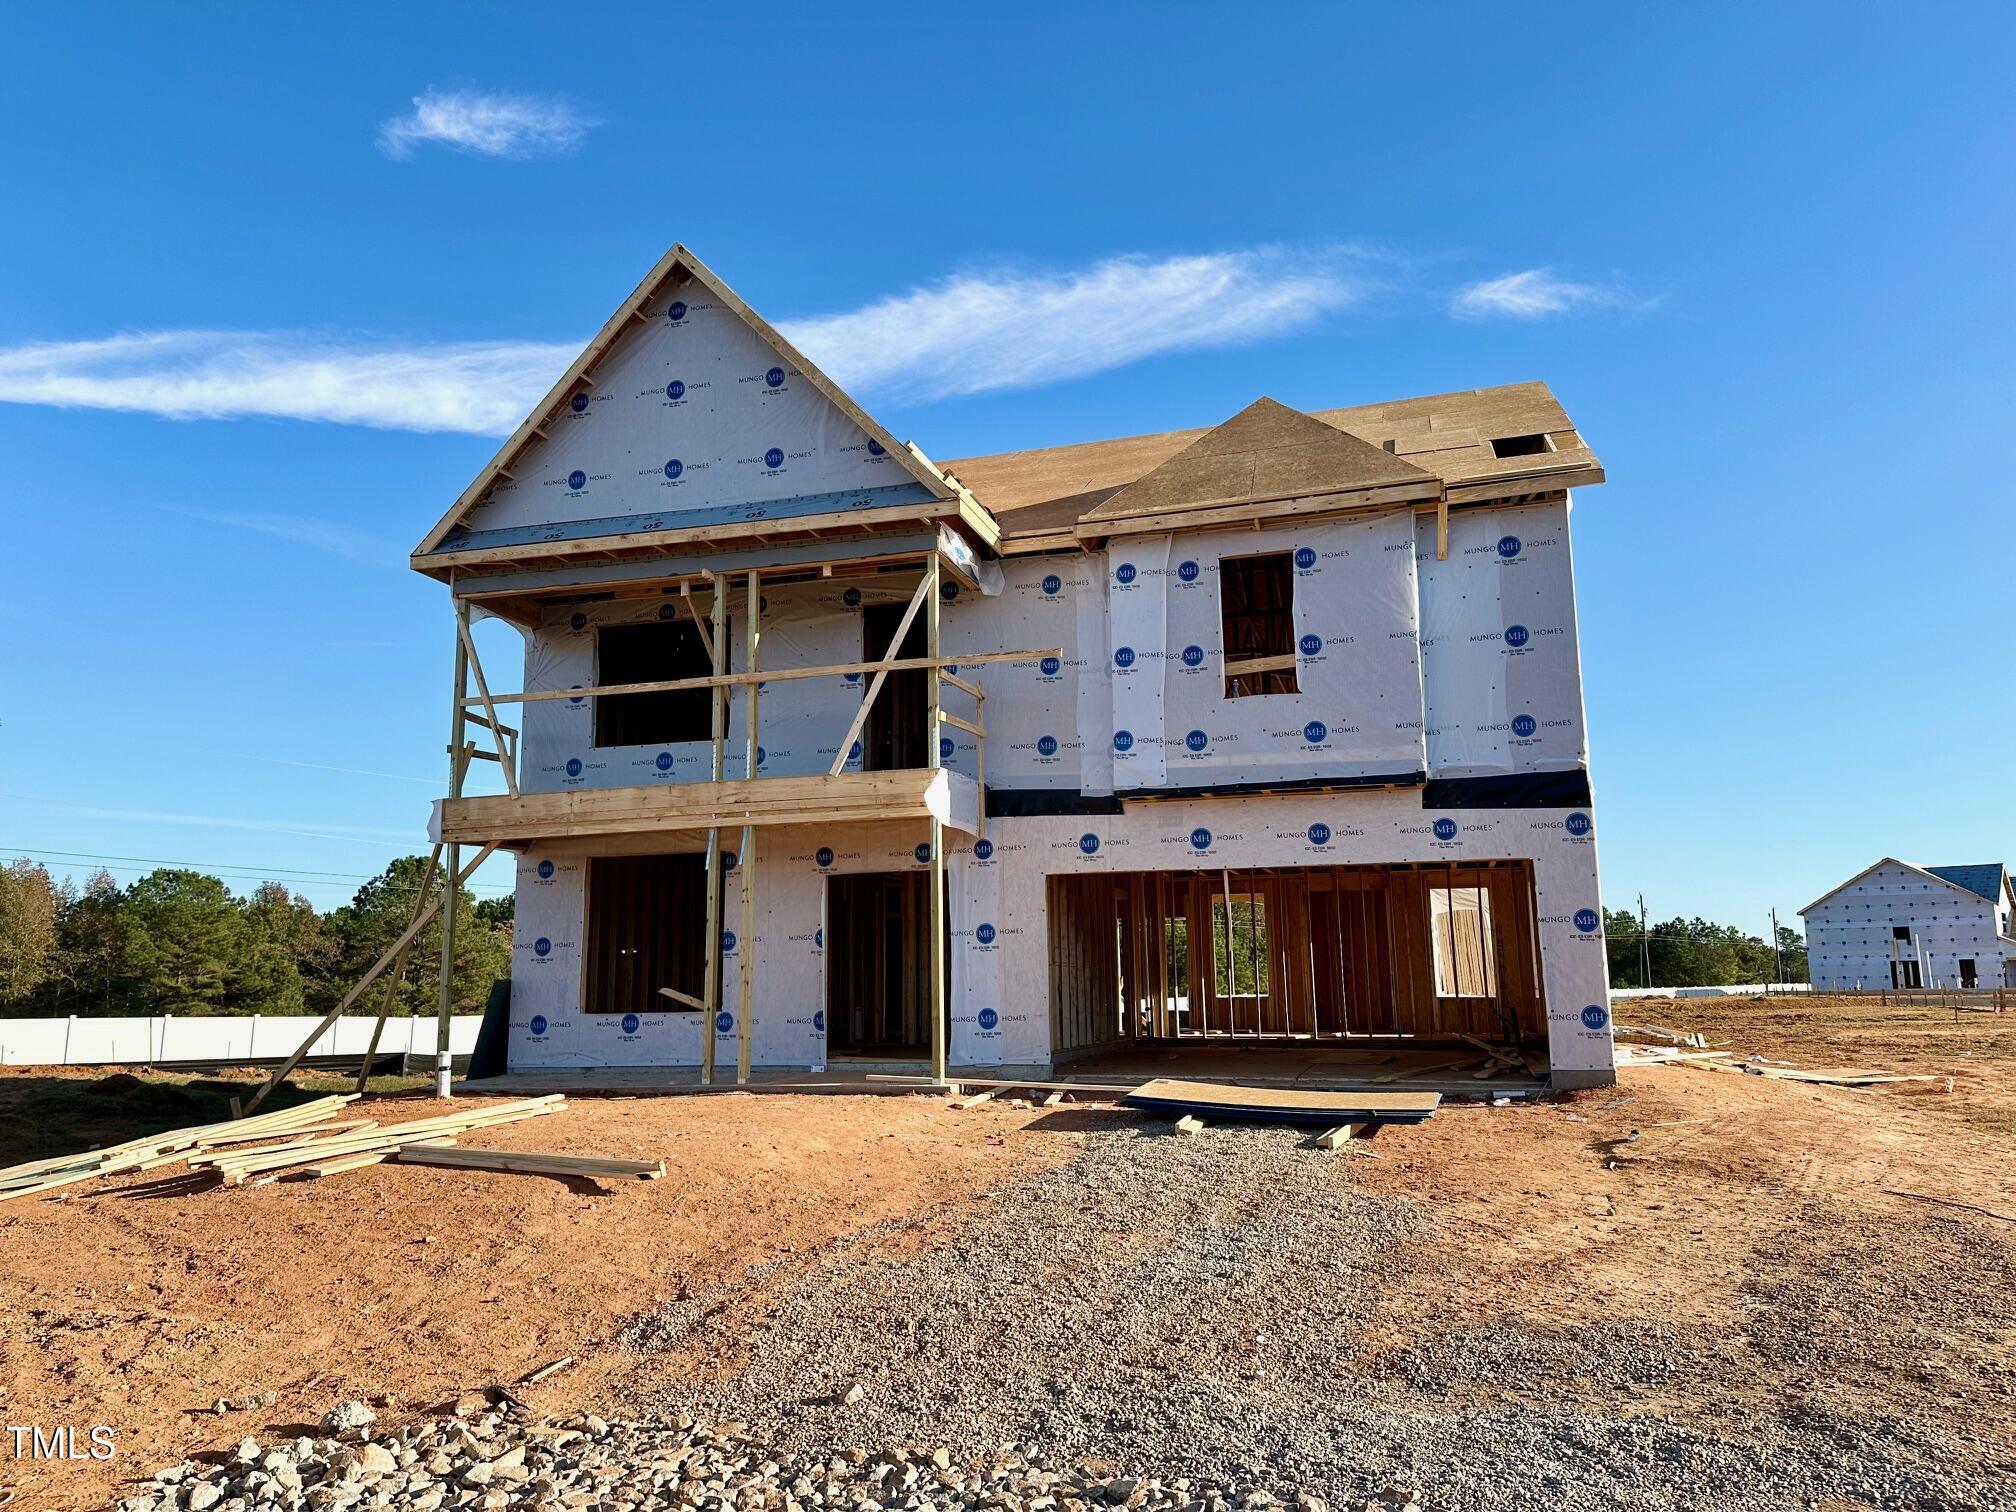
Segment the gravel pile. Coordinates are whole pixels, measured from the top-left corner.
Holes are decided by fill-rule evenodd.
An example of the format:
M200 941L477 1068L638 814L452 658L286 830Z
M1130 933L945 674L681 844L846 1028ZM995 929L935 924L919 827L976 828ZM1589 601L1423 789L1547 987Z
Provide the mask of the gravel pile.
M1412 1271L1429 1220L1410 1202L1373 1200L1352 1188L1349 1153L1311 1150L1292 1130L1215 1127L1185 1138L1129 1115L1083 1113L1087 1147L1073 1163L1005 1187L985 1203L843 1240L637 1317L622 1338L636 1353L670 1358L638 1379L680 1382L648 1402L653 1411L742 1420L794 1453L924 1438L966 1459L1004 1442L1033 1443L1070 1461L1139 1466L1196 1483L1297 1488L1344 1506L1388 1494L1443 1509L1753 1509L1843 1503L1892 1507L2016 1507L2016 1496L1961 1417L1927 1431L1825 1411L1818 1395L1762 1412L1739 1406L1757 1363L1739 1339L1650 1320L1536 1326L1513 1319L1481 1328L1422 1332L1391 1356L1373 1349L1362 1331L1382 1287L1436 1285ZM1709 1419L1661 1405L1726 1383L1732 1403ZM1817 1296L1805 1320L1828 1316Z
M662 1423L609 1422L593 1415L537 1421L515 1405L374 1436L374 1413L362 1402L344 1402L324 1420L330 1434L264 1445L248 1437L222 1465L187 1462L162 1471L148 1486L118 1503L118 1512L340 1512L350 1508L421 1512L449 1509L582 1509L586 1512L645 1512L649 1509L783 1509L988 1509L993 1512L1090 1512L1094 1509L1205 1512L1294 1507L1299 1512L1326 1512L1321 1501L1228 1484L1116 1474L1053 1459L1031 1446L1006 1445L988 1455L960 1461L945 1449L893 1443L876 1451L802 1454L777 1449L733 1424L708 1429L685 1417Z

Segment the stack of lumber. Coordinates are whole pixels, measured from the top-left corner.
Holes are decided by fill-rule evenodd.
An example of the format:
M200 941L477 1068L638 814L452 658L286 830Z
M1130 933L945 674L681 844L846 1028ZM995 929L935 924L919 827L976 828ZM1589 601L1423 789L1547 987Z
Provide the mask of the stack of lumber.
M239 1120L167 1131L102 1149L46 1159L0 1169L0 1200L52 1190L101 1176L157 1168L213 1147L279 1136L299 1136L316 1129L330 1130L332 1114L357 1098L355 1094L326 1096L301 1104Z
M1824 1085L1863 1087L1883 1084L1939 1081L1943 1078L1922 1074L1910 1074L1848 1067L1803 1069L1756 1059L1738 1060L1730 1051L1690 1051L1621 1044L1616 1045L1618 1066L1628 1067L1691 1064L1703 1069Z
M556 1093L387 1125L368 1118L331 1119L355 1094L325 1097L300 1105L231 1122L170 1131L105 1149L0 1170L0 1198L46 1191L97 1177L185 1163L194 1171L214 1171L225 1185L263 1184L290 1173L319 1177L393 1160L470 1169L528 1172L565 1176L658 1178L665 1174L664 1163L549 1152L454 1148L463 1134L564 1111L565 1095Z

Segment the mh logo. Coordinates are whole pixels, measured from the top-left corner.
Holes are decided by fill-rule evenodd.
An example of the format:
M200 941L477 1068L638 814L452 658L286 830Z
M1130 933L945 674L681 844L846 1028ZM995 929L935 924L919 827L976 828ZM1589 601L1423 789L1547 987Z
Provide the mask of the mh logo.
M677 480L683 473L683 460L676 458L668 459L664 465L663 474L669 480Z
M1522 739L1531 737L1537 729L1537 721L1529 714L1522 714L1515 717L1511 725L1514 735Z
M1432 826L1432 832L1437 839L1447 841L1455 839L1458 833L1458 826L1456 821L1446 817L1435 820Z
M738 864L739 858L736 852L729 851L722 853L721 863L724 871L732 871Z
M528 1027L533 1036L542 1036L546 1034L548 1027L548 1019L543 1015L534 1015L530 1021Z
M982 923L977 926L975 934L978 942L984 945L993 943L996 938L996 928L990 923Z
M949 581L942 584L940 588L941 599L948 601L956 599L960 591L960 584L955 581Z
M913 855L918 863L928 863L931 859L931 848L929 842L921 842L914 847Z
M622 1032L627 1035L636 1035L641 1027L641 1017L635 1013L625 1014L621 1021Z
M886 454L886 449L876 438L870 437L868 441L868 450L871 456L881 457Z
M1207 733L1201 730L1192 730L1185 735L1185 747L1192 752L1202 752L1208 747L1209 739Z
M539 862L536 869L538 877L542 880L550 880L555 872L555 864L549 859L544 859Z
M668 320L675 322L683 320L686 316L688 308L684 300L676 300L668 306L667 313Z
M1530 638L1530 631L1524 625L1513 625L1506 628L1504 635L1504 642L1509 648L1517 649L1526 645Z
M1193 560L1186 560L1178 566L1178 575L1180 580L1187 583L1195 581L1199 575L1200 569L1198 563Z
M1205 654L1202 646L1192 645L1184 648L1180 658L1185 666L1194 667L1201 665L1204 659Z
M815 928L814 940L816 948L823 949L824 941L823 927ZM823 1013L817 1016L819 1024L823 1027Z
M576 393L570 402L570 406L574 414L580 414L585 412L589 405L589 399L586 393Z
M1312 633L1300 637L1299 648L1303 655L1312 657L1318 655L1322 649L1322 641L1320 636Z
M1500 538L1495 547L1500 558L1509 559L1519 556L1523 544L1517 536L1509 534Z
M671 770L674 764L674 759L670 751L659 753L655 760L656 769L662 772Z
M1134 741L1134 737L1131 731L1123 730L1117 730L1114 736L1114 748L1116 752L1123 753L1131 751Z
M569 698L568 702L570 707L581 707L585 702L585 697L581 696ZM573 689L577 690L581 689L584 685L572 685Z
M973 854L976 860L983 861L990 859L994 852L993 842L983 838L976 841L973 847Z
M1123 646L1117 649L1114 654L1115 665L1123 669L1131 667L1135 661L1135 653L1132 648Z
M1060 594L1062 585L1059 575L1051 574L1044 577L1040 585L1042 593L1053 596Z
M1061 670L1061 660L1056 657L1044 657L1039 662L1039 672L1045 676L1055 676Z
M1321 846L1327 845L1332 837L1332 831L1327 824L1319 822L1309 826L1307 833L1307 838L1312 845Z
M1326 739L1328 731L1324 722L1311 720L1303 727L1303 735L1306 743L1313 745L1320 744Z
M1586 813L1575 812L1568 815L1564 822L1564 827L1571 836L1581 837L1589 834L1593 828L1592 820Z
M861 604L863 596L860 589L853 587L849 587L842 593L843 604L848 607L857 607Z
M1317 553L1311 548L1305 546L1297 549L1294 555L1294 565L1301 570L1307 570L1315 566L1317 559Z
M683 398L686 388L684 382L676 379L667 384L665 393L668 400L677 401Z
M815 854L815 864L822 868L830 867L834 859L834 853L830 848L820 847Z
M849 760L859 761L863 755L863 742L858 739L851 744L849 752Z
M1580 932L1587 934L1595 932L1600 923L1600 917L1594 908L1584 908L1577 911L1573 917L1574 927Z
M1602 1030L1608 1022L1608 1014L1601 1005L1589 1004L1581 1010L1580 1017L1582 1024L1589 1030Z
M1055 755L1058 747L1058 743L1054 736L1043 735L1036 744L1039 755L1046 757Z
M1088 856L1098 853L1100 842L1098 835L1091 833L1082 834L1077 845L1083 854Z
M784 453L780 448L770 447L764 454L764 465L769 468L776 469L782 466L784 459Z
M812 1021L815 1032L824 1033L826 1026L826 1019L823 1009L815 1011Z
M671 603L667 603L660 606L658 613L658 618L663 621L669 621L676 620L678 616L677 606Z
M756 752L756 763L759 768L766 764L767 760L767 751L763 746L759 745Z
M733 931L724 931L722 935L722 947L725 952L733 952L737 944L737 937Z
M723 1011L718 1013L714 1021L716 1031L721 1034L728 1034L734 1031L734 1018L731 1012Z
M977 1017L978 1026L982 1031L992 1032L998 1027L1000 1020L998 1012L992 1008L982 1008Z
M773 366L766 371L765 378L766 386L772 389L780 388L785 380L784 370L780 367Z
M583 764L579 757L569 759L564 766L567 777L578 777L582 774Z
M541 937L535 940L533 947L535 956L543 958L550 954L552 947L550 939Z
M941 736L939 743L939 753L941 761L949 760L955 752L954 740L950 737Z
M588 618L585 613L577 612L570 616L569 623L571 629L578 631L584 629L588 623Z
M566 482L569 489L577 492L585 489L587 477L584 471L578 469L571 471Z
M1199 851L1207 850L1212 842L1212 832L1207 828L1199 827L1192 830L1189 837L1189 842L1193 848Z
M1122 563L1116 568L1115 575L1117 581L1124 585L1130 584L1136 580L1137 570L1132 563Z

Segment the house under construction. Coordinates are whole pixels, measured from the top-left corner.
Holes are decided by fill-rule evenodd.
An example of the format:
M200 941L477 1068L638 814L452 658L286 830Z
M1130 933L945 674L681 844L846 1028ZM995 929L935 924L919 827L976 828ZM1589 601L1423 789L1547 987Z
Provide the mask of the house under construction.
M1483 1040L1565 1087L1610 1080L1612 1057L1569 539L1569 490L1602 482L1601 467L1548 389L1536 383L1304 414L1262 397L1218 426L939 463L892 436L687 251L671 250L412 554L412 567L450 586L458 626L449 790L434 819L453 876L500 847L518 858L508 1058L512 1069L680 1067L721 1083L776 1068L1035 1068L1181 1062L1256 1047L1276 1073ZM523 668L481 664L469 626L479 616L507 620L524 635ZM501 775L502 792L468 792L471 770Z

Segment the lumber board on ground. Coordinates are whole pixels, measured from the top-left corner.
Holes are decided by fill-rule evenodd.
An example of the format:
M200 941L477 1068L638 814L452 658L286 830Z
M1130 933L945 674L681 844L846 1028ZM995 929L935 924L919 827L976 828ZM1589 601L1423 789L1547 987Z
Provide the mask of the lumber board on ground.
M1346 1122L1417 1122L1431 1116L1440 1105L1441 1094L1426 1092L1325 1091L1251 1087L1160 1078L1130 1092L1121 1100L1131 1107L1261 1122L1312 1123L1333 1126Z
M1466 1055L1456 1059L1437 1062L1422 1066L1406 1065L1370 1078L1372 1084L1383 1085L1472 1066L1476 1063L1476 1056Z
M1202 1119L1194 1115L1186 1115L1177 1119L1174 1125L1174 1130L1178 1133L1187 1135L1201 1132L1206 1126Z
M1316 1136L1314 1143L1317 1148L1337 1150L1362 1133L1363 1125L1358 1123L1348 1123L1330 1129Z
M469 1148L446 1150L431 1144L422 1144L391 1151L391 1159L403 1163L527 1173L588 1176L626 1176L644 1180L661 1179L667 1171L663 1159L650 1161L544 1152Z

